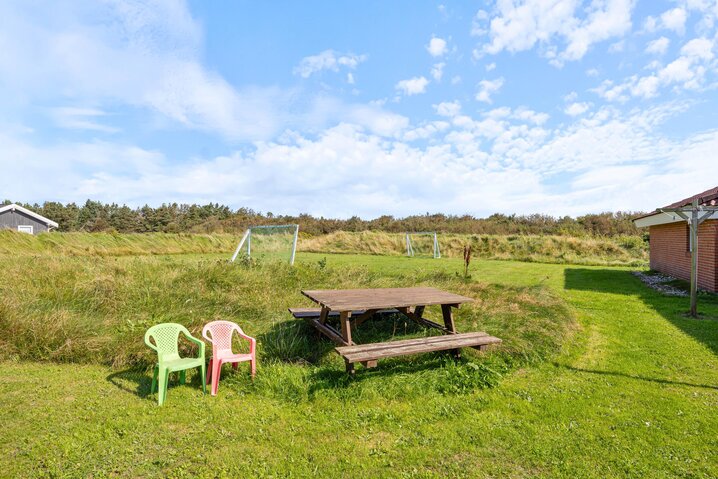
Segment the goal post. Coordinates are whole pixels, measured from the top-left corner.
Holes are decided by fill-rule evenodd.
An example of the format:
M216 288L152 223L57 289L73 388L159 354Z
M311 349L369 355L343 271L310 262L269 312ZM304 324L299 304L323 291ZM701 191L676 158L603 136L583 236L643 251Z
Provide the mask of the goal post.
M295 260L299 228L299 224L291 224L289 225L270 225L254 226L247 229L244 233L230 261L234 262L243 251L248 258L266 256L277 259L281 259L286 258L291 266Z
M414 257L419 255L424 256L430 256L434 258L440 258L441 256L438 240L438 236L436 232L408 232L405 235L406 251L407 257Z

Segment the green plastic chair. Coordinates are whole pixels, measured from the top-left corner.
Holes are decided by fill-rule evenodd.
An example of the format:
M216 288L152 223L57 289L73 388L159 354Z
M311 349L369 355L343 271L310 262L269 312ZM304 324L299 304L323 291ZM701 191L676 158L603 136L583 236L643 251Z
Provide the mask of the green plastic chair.
M158 402L161 406L165 401L170 373L180 371L180 383L185 384L186 370L197 367L201 368L203 393L206 393L205 343L199 339L193 337L183 325L175 323L162 323L148 329L144 338L146 345L158 352L158 362L154 369L151 390L151 394L158 388ZM178 349L179 334L183 333L188 340L199 345L199 355L195 358L181 358ZM154 340L154 345L150 340Z

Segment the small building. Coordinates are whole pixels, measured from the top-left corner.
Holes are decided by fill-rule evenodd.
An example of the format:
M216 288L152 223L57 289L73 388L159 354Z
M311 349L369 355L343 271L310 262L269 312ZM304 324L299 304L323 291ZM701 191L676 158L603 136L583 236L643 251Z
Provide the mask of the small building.
M657 271L679 279L690 280L691 264L690 229L686 220L673 213L661 212L659 208L654 212L635 219L634 224L638 227L648 227L650 236L650 269ZM714 212L698 227L698 275L697 280L699 288L707 291L718 292L718 212ZM718 206L718 186L709 190L674 203L662 208L669 209L688 207L697 199L700 206Z
M48 232L59 227L58 223L44 217L17 204L10 204L5 206L0 207L0 229L10 229L21 232L32 234L38 234L42 232Z

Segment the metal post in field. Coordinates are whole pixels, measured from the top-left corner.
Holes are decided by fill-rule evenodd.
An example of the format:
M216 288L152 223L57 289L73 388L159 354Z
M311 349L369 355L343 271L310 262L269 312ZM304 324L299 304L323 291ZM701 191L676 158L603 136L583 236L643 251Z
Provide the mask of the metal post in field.
M299 226L297 223L295 230L291 255L290 260L290 265L294 265L296 249L297 245L299 228Z

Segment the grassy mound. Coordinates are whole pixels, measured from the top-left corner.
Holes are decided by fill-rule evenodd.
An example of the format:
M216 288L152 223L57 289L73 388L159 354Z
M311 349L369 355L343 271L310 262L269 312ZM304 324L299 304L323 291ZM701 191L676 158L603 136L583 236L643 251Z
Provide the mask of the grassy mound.
M332 352L333 346L328 341L317 341L312 330L303 322L292 320L285 308L310 304L300 293L300 289L430 285L476 298L475 302L459 309L455 318L460 331L485 330L506 340L496 352L484 354L469 350L457 365L441 354L402 358L384 362L377 371L364 371L366 379L393 371L391 378L376 381L377 388L394 384L399 392L411 388L458 392L494 384L506 373L518 366L542 360L556 353L575 324L561 300L544 287L513 287L465 282L454 274L440 271L423 271L396 273L371 271L359 266L332 267L331 260L291 267L280 263L230 265L225 261L186 256L92 257L52 255L20 256L1 255L0 260L1 293L0 298L0 359L110 364L116 368L146 368L155 361L153 352L142 343L146 328L161 322L180 322L199 337L203 324L214 319L231 319L241 324L247 333L258 338L260 367L271 374L261 374L254 386L243 382L236 387L255 388L281 398L305 399L324 389L337 393L368 394L360 385L349 386L340 358ZM355 332L358 343L430 334L398 316L366 323ZM440 311L431 311L428 317L439 321Z
M613 238L515 235L505 236L441 234L439 239L442 256L461 259L464 246L471 243L476 258L566 264L632 266L646 266L648 259L647 245L641 238L632 236ZM73 256L123 256L185 254L225 254L228 258L237 246L240 236L228 234L176 234L158 233L136 234L88 233L56 233L33 236L10 231L0 231L0 254L27 255L47 254ZM314 237L301 235L297 246L298 252L335 253L341 254L404 255L406 250L404 235L379 232L340 232ZM265 242L261 247L265 250L279 250L288 254L290 244L282 237L274 241ZM414 240L425 242L423 250L428 254L430 250L428 237Z
M641 238L632 236L611 238L523 235L496 236L492 235L474 235L440 234L439 241L442 256L461 258L464 246L470 244L475 255L485 259L513 260L548 263L595 265L610 265L643 266L648 262L648 246ZM300 243L300 250L310 252L343 253L385 255L401 255L406 253L405 235L379 232L363 232L357 233L339 232L326 235L303 239Z

